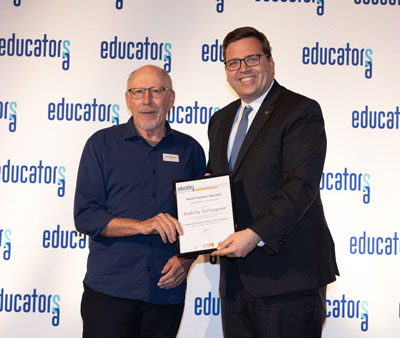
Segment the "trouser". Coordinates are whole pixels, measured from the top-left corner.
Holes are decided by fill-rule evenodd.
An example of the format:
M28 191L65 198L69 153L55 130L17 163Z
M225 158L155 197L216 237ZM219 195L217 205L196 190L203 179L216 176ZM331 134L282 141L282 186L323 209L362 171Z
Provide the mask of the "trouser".
M322 327L326 317L326 286L321 288L272 297L258 298L251 297L244 289L240 290L233 296L228 297L222 300L221 310L224 336L226 338L315 338L320 338L322 333Z
M114 297L98 292L84 285L84 291L81 304L81 311L83 322L83 338L175 338L177 334L183 312L184 303L168 305L161 304L152 304L141 301Z

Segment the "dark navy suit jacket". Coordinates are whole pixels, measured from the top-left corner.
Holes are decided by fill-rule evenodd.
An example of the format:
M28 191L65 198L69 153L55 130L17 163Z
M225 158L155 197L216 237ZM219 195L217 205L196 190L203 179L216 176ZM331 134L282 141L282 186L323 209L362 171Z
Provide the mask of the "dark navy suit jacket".
M315 101L288 90L275 81L270 91L263 102L248 131L232 172L233 187L238 231L248 227L257 233L266 244L263 248L257 247L246 257L234 259L221 258L220 297L225 297L229 282L229 269L237 269L243 285L250 295L257 297L264 297L284 294L321 287L335 280L335 275L339 275L335 257L334 244L324 216L319 187L326 153L326 138L322 113L319 104ZM208 131L210 141L208 171L212 174L228 173L227 147L232 124L241 101L237 100L213 114Z

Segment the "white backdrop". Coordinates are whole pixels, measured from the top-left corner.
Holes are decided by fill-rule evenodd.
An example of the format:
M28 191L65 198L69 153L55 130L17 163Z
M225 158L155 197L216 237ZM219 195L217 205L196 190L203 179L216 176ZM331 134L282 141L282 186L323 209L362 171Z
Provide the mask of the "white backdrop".
M239 26L252 25L265 33L271 42L276 68L276 78L282 85L316 99L323 108L328 139L328 151L321 188L327 219L335 241L341 277L328 287L328 315L323 338L350 337L397 337L400 329L400 274L399 270L398 201L400 162L398 154L399 134L399 66L400 0L169 0L86 0L0 0L0 333L1 337L80 337L82 326L79 309L88 248L88 239L74 232L72 210L77 168L84 142L94 131L128 119L124 98L127 75L136 68L149 62L164 67L172 76L177 97L169 117L172 127L193 135L208 151L207 126L210 114L236 98L226 83L219 47L226 33ZM218 291L218 264L210 264L209 256L202 256L196 262L189 276L186 305L179 338L222 337Z

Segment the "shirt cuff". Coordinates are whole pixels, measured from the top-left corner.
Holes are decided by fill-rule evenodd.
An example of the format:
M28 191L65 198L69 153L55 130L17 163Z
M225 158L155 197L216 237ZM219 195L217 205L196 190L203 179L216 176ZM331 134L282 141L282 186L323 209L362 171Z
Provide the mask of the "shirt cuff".
M258 242L257 246L259 247L263 247L265 244L266 243L261 240L262 241Z

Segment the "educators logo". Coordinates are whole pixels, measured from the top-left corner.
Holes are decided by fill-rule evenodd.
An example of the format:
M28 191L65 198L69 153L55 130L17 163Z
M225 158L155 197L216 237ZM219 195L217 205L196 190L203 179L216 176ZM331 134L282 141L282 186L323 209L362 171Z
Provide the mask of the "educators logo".
M66 102L66 99L63 97L60 102L50 102L48 106L48 119L52 121L56 120L61 121L78 121L93 122L97 121L102 122L110 122L117 125L119 124L119 116L120 106L117 104L108 104L98 103L96 97L89 103L78 103Z
M312 4L316 5L316 14L320 16L324 15L324 0L251 0L256 2L265 3L273 5L277 3L284 3L288 5L293 4ZM224 0L216 0L216 9L217 13L222 13L224 10Z
M44 165L42 160L39 160L38 164L14 164L9 158L5 164L0 164L0 183L9 184L7 183L50 184L57 185L57 195L60 197L64 197L65 193L65 176L66 168L63 166L56 166Z
M212 44L208 44L206 43L202 45L202 49L201 58L202 62L223 62L224 60L223 61L222 42L221 44L217 38Z
M303 64L308 65L336 66L365 67L364 76L368 79L372 78L373 70L372 49L368 48L361 48L351 47L349 42L346 43L346 47L322 47L319 42L316 42L314 47L304 47L302 53L302 60Z
M123 9L123 0L116 0L115 3L116 9L120 10Z
M359 111L355 109L352 113L352 127L356 129L358 128L367 129L376 129L374 128L383 129L399 129L399 119L400 113L399 106L392 110L388 111L379 110L371 109L367 104L364 109Z
M165 71L170 72L171 70L171 65L172 57L171 50L172 46L171 43L165 42L150 42L149 37L145 37L144 41L120 41L117 35L112 41L102 41L100 45L100 56L102 59L135 60L147 60L160 61L164 62L163 67Z
M378 255L393 256L400 255L400 246L399 237L396 231L392 236L372 236L368 234L364 231L361 236L354 236L350 237L350 254L355 255Z
M362 199L364 204L369 204L371 195L370 174L366 173L349 173L347 168L344 168L343 172L323 172L321 177L320 190L352 191L362 192Z
M313 4L317 5L316 7L316 11L317 15L322 16L324 13L324 0L254 0L257 2L271 3L275 3L280 2L290 4L295 4L299 3L306 4Z
M13 4L14 6L19 7L21 4L21 0L13 0Z
M326 299L327 311L327 318L333 318L340 319L338 318L360 319L360 329L364 332L368 331L369 318L368 315L368 301L364 300L357 300L347 299L344 293L340 299Z
M69 40L56 40L48 38L47 34L44 34L42 39L24 38L20 38L16 36L16 33L12 33L11 37L7 38L0 37L0 56L7 56L12 57L16 56L21 57L39 57L62 58L62 69L66 71L70 66L70 50L69 48L71 44Z
M194 314L197 316L219 316L220 314L220 309L221 307L220 302L221 302L219 297L217 296L213 296L211 292L209 292L207 296L202 298L203 297L196 297L194 301Z
M181 124L185 123L186 124L202 124L207 125L211 117L216 111L220 109L219 107L211 107L199 106L198 101L195 101L193 105L187 106L174 106L171 108L167 117L169 123L173 124L174 123Z
M207 261L208 259L208 261L211 265L215 265L215 264L219 263L219 257L217 256L213 256L209 255L207 256L209 257L205 256L206 257L205 261Z
M396 6L394 5L400 6L400 0L354 0L354 3L357 5L383 5L383 6L387 5Z
M55 229L49 230L44 230L42 244L43 248L64 249L84 249L89 247L89 237L83 233L79 233L75 230L71 230L61 229L60 225L57 225Z
M2 102L4 101L0 101L0 120L4 120L8 121L8 128L9 132L14 132L16 131L17 123L17 103L13 101L9 102L9 101Z
M51 324L54 326L58 326L60 322L60 303L61 297L58 295L54 295L38 294L37 289L33 289L32 293L21 294L19 293L8 293L4 288L0 288L0 312L30 313L51 314Z
M216 9L217 13L222 13L224 10L224 0L216 0L217 4L216 5Z
M10 229L0 229L0 259L2 259L6 261L10 260L11 256L11 233L12 233Z

